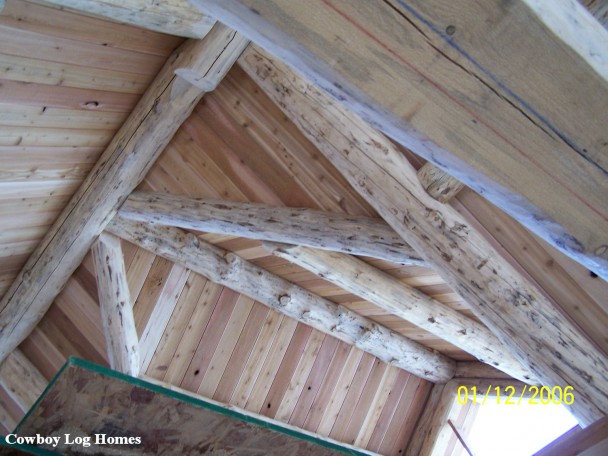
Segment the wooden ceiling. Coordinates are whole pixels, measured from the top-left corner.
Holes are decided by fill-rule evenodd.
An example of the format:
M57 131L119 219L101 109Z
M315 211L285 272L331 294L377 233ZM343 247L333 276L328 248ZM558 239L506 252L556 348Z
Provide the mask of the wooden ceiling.
M122 246L141 354L143 375L381 454L404 453L434 384L282 314L255 300L124 240ZM0 16L0 296L4 295L25 263L128 116L159 70L185 39L21 0L7 0ZM247 72L247 64L240 60L213 91L203 96L136 190L163 192L175 195L319 210L359 216L379 217L377 213ZM590 342L601 358L608 354L608 283L531 233L467 187L450 204L529 282ZM18 349L47 382L70 355L108 365L92 257L88 254L39 323ZM268 251L259 241L234 236L196 232L200 239L234 253L260 267L459 362L456 375L468 376L482 368L473 356L458 347ZM479 321L467 303L433 268L398 264L363 256L362 260L470 318ZM29 399L16 394L6 372L0 372L0 430L7 434L24 415ZM425 161L401 146L395 146L418 169Z

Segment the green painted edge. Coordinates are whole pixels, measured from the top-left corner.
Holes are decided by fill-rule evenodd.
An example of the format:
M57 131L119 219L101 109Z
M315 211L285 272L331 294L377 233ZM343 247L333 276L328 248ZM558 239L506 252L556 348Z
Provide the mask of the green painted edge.
M59 377L69 367L76 366L146 389L150 390L181 401L233 418L262 427L321 446L350 455L369 455L367 453L343 446L337 443L324 440L314 436L284 427L278 424L272 423L208 402L201 398L197 398L155 384L139 378L133 377L100 365L72 356L65 363L30 410L17 426L16 431L20 428ZM47 454L57 454L52 452Z

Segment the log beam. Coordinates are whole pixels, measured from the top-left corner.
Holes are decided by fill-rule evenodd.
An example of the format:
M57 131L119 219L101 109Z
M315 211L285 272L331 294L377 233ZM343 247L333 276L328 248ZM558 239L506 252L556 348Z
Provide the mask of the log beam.
M608 122L608 33L579 3L565 0L513 0L507 9L503 0L473 2L466 0L388 0L380 2L317 0L294 2L279 0L190 0L208 14L234 28L303 75L374 126L489 199L535 233L600 276L608 280L608 189L607 132L603 126Z
M415 248L464 299L476 315L542 383L548 386L573 386L579 395L571 409L581 423L589 424L608 412L608 359L526 279L500 255L492 245L451 206L439 203L430 197L420 185L414 169L401 152L389 141L366 123L284 65L271 59L261 51L250 49L241 61L241 65L299 128L340 171L351 184L406 241Z
M141 181L181 124L189 115L204 93L214 88L231 67L248 43L244 38L224 26L216 25L204 39L187 41L175 51L102 155L95 166L31 256L0 303L0 363L27 336L40 320L68 279L83 259L97 237L126 198Z
M185 0L166 0L160 1L138 0L106 0L102 1L80 0L33 0L39 3L59 7L93 16L133 25L141 28L188 38L203 38L211 29L215 21L205 15L198 9Z
M207 277L211 280L252 298L287 316L348 343L379 358L383 361L434 382L445 382L454 376L455 364L452 360L407 338L371 321L340 305L335 304L279 277L245 260L234 254L202 241L194 235L178 228L128 221L116 216L107 227L108 231L138 246L177 263Z
M140 371L140 363L139 344L133 312L133 306L130 296L120 239L106 233L102 233L91 249L96 277L103 330L106 341L106 345L109 362L111 368L131 376L138 376Z
M493 366L524 382L535 382L534 376L517 361L500 341L484 326L378 269L354 257L340 253L320 251L305 247L280 244L264 243L264 246L276 256L286 259L330 282L435 335L460 348L483 362Z
M119 212L121 217L129 220L173 226L185 229L237 236L266 241L271 241L302 245L377 258L408 265L428 266L412 248L408 245L382 220L369 217L331 213L305 208L294 208L276 207L260 204L203 199L158 193L137 191L131 194Z
M10 354L6 360L0 367L0 384L25 414L28 411L43 392L48 383L39 371L18 348Z

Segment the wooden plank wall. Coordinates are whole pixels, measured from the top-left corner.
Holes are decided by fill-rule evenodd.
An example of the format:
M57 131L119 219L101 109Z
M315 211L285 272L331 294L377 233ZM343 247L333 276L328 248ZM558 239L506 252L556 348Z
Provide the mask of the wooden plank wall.
M181 43L181 39L62 11L19 0L7 0L0 14L0 297L4 293L28 256L78 186L173 49Z

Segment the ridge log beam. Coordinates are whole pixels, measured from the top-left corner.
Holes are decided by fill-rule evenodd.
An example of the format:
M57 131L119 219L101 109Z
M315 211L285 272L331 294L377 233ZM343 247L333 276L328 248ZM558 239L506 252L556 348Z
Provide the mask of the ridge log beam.
M249 42L233 31L221 25L216 25L204 40L188 40L172 54L129 117L110 143L93 169L28 260L0 303L0 362L25 339L42 318L59 292L85 256L95 240L127 197L141 181L182 123L190 114L204 93L214 89Z
M265 243L264 246L276 256L283 258L350 292L462 349L483 362L491 365L515 378L528 383L536 382L533 375L521 365L495 336L485 327L474 320L433 299L421 292L363 261L345 254L315 250L307 247Z
M302 74L369 123L484 196L548 242L608 281L608 129L608 46L608 31L577 2L566 0L528 0L471 2L467 0L392 0L365 2L354 0L314 0L303 2L284 0L190 0L209 15L234 28Z
M412 248L381 219L325 212L306 208L296 208L276 207L260 204L195 198L151 192L136 191L131 194L119 211L121 218L135 221L153 223L206 232L231 235L260 240L302 245L323 249L373 257L401 264L428 266Z
M352 185L399 234L427 260L449 285L463 297L477 317L495 334L512 353L545 386L561 386L572 385L579 395L570 409L583 425L592 423L608 412L608 359L530 283L496 251L494 247L450 205L441 204L429 196L419 182L415 170L403 154L387 139L354 114L281 63L272 60L262 51L250 47L239 63L265 92L336 167Z
M111 368L131 376L138 377L140 370L140 359L138 338L130 295L122 250L119 239L107 233L102 233L92 248L92 254L97 284L102 323L106 344L109 363Z
M193 234L177 228L125 220L117 216L106 226L109 232L138 246L203 275L212 281L250 297L285 315L367 352L383 361L434 382L445 382L452 378L455 370L455 362L444 356L361 316L343 306L332 303L245 260L234 254L202 241Z

